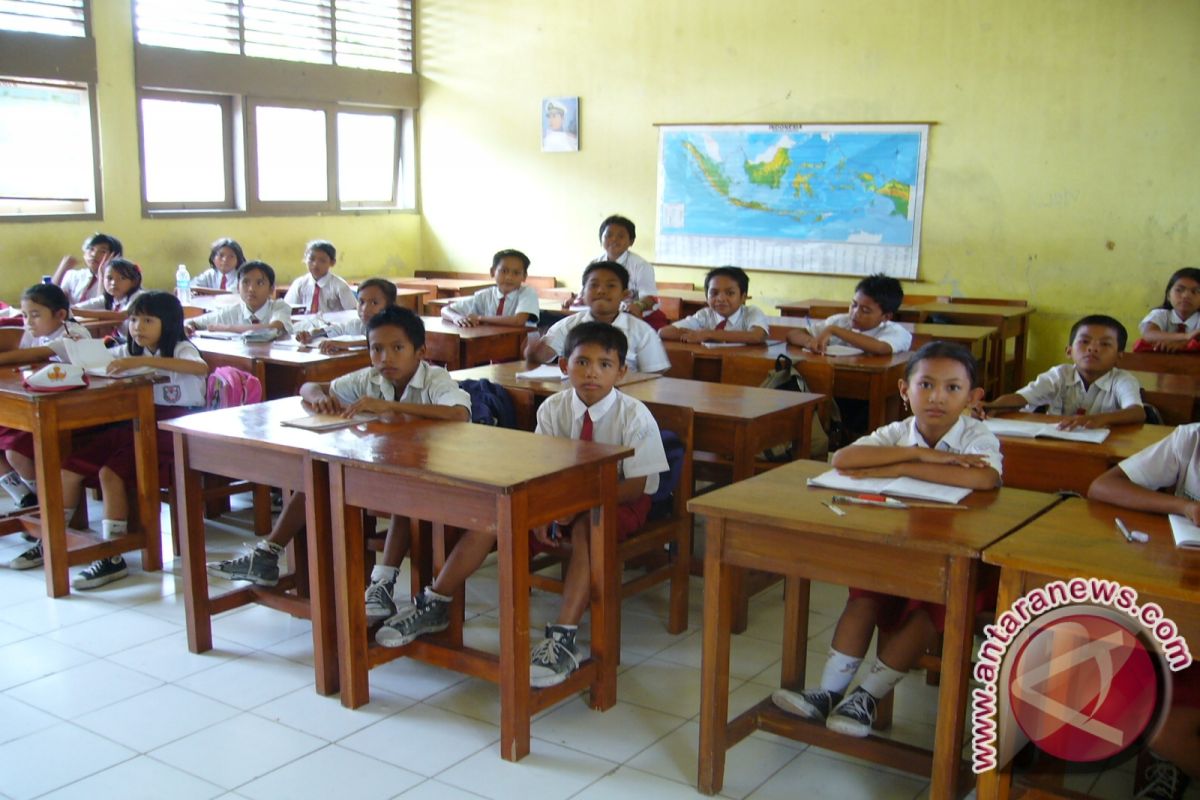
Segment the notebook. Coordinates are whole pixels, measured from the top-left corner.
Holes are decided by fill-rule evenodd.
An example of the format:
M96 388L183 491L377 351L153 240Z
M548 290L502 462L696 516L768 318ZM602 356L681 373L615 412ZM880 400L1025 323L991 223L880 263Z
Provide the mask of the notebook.
M538 380L566 380L567 376L559 367L556 363L554 364L545 364L529 370L517 372L515 377L519 379Z
M378 416L373 414L361 414L348 418L338 415L318 413L291 420L284 420L280 424L284 426L304 429L318 432L329 431L378 420Z
M1021 420L1003 419L986 419L985 424L994 435L1024 438L1051 438L1100 444L1109 436L1110 430L1106 428L1066 430L1057 429L1056 423L1041 423Z
M1200 549L1200 527L1181 515L1169 515L1169 519L1176 546L1181 548Z
M893 478L854 478L839 473L834 469L808 480L807 485L811 487L832 489L854 493L886 495L953 504L957 503L971 493L971 489L940 484L907 477Z
M827 356L838 357L855 356L864 354L864 350L851 346L843 345L830 344L826 346L824 353Z

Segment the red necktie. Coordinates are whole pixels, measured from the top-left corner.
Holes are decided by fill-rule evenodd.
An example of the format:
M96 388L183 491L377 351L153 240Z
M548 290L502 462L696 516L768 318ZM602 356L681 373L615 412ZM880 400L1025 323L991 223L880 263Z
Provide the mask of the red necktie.
M588 411L585 410L580 433L580 440L585 441L593 441L593 422Z
M320 308L319 304L320 296L320 286L315 284L312 298L309 309L309 314L315 314L319 312Z
M250 324L256 324L254 325L261 324L259 320L255 315L251 315L249 320Z
M221 273L221 277L220 290L227 290L227 273Z
M505 307L506 297L502 295L499 301L496 316L503 316Z
M1185 324L1180 323L1176 325L1176 332L1181 333L1185 333L1187 329Z
M727 319L722 319L716 326L715 330L723 330L727 327L728 321Z
M84 289L80 297L80 301L86 300L91 289L96 285L98 278L97 274L93 273L89 282Z

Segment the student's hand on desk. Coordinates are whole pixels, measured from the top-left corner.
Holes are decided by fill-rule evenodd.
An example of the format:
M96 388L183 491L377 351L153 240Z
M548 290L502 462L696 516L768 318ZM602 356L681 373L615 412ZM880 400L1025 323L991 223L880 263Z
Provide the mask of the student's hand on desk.
M361 397L348 406L343 412L343 416L352 417L358 414L388 414L392 413L392 403L388 401L376 398L365 397Z
M643 317L643 309L641 305L638 301L632 301L625 305L624 310L631 315L639 319Z
M351 343L335 341L328 339L323 339L318 346L319 352L323 354L331 354L345 351L350 349Z
M1077 415L1062 420L1056 426L1057 429L1065 431L1100 427L1092 417L1085 415Z
M856 478L894 478L903 476L898 464L892 464L869 467L865 467L850 469L839 469L838 473L847 477Z
M814 337L810 337L811 340L808 346L813 352L820 354L824 354L829 343L830 339L834 338L836 331L836 327L831 326L823 329L819 334Z
M460 327L474 327L482 324L481 315L475 313L459 317L454 320L454 324Z
M111 375L122 372L126 370L136 368L143 365L143 359L139 357L124 357L114 359L107 364L106 369L107 374Z
M959 454L935 450L931 448L916 448L918 452L918 461L925 463L959 466L971 468L977 467L981 468L990 466L986 458L978 454Z
M189 336L194 335L198 329L197 326L190 322L185 322L184 329L185 327L185 333Z
M1185 349L1187 342L1185 341L1162 341L1155 344L1155 350L1162 352L1177 352Z
M711 331L684 329L680 336L680 341L687 343L702 343L708 340Z
M1188 502L1184 509L1184 514L1193 524L1200 525L1200 503L1194 502Z
M307 331L297 331L294 337L296 341L303 345L310 345L314 338L311 332Z
M562 310L568 310L574 305L578 298L578 295L575 293L571 293L566 300L564 300L561 306Z
M985 404L981 402L973 404L970 408L970 416L975 419L980 420L985 420L989 418L988 414L988 410Z
M310 409L318 413L329 414L341 414L343 410L342 404L338 398L321 392L302 398L303 404L305 408Z

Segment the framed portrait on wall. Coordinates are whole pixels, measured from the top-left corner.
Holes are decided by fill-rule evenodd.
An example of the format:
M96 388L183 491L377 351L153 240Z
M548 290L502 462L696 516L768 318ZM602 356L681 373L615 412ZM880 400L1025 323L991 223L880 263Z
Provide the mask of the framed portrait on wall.
M579 150L579 97L548 97L543 99L541 107L542 152L574 152Z

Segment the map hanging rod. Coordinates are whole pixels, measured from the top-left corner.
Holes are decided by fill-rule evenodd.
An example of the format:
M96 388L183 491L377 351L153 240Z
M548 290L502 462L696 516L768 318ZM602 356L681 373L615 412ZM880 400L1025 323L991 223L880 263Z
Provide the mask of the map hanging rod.
M796 130L811 127L852 125L921 125L936 126L939 122L928 120L889 120L885 121L877 120L862 120L856 121L788 122L731 122L727 121L691 122L653 122L651 127L662 127L687 126L691 127L708 126L732 126L759 125L777 127Z

